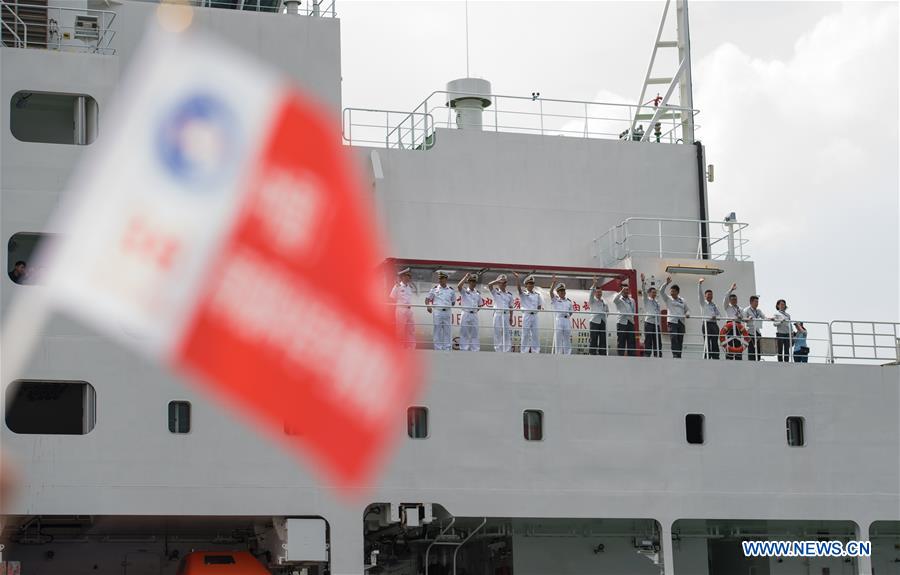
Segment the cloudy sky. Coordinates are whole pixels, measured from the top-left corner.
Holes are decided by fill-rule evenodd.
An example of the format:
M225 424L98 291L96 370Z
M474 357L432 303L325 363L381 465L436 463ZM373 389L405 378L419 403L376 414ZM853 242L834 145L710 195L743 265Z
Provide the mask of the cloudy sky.
M695 2L690 3L695 107L700 109L698 136L707 147L708 161L716 166L716 180L709 188L710 215L716 219L732 211L750 224L748 252L756 264L757 288L769 305L777 298L787 298L795 318L900 321L900 214L898 180L898 7L896 2ZM470 73L491 80L495 93L525 95L538 90L543 97L594 101L637 102L664 2L472 1L468 4ZM465 6L463 2L381 2L340 0L338 7L342 23L343 106L412 110L430 91L442 89L448 80L466 75Z

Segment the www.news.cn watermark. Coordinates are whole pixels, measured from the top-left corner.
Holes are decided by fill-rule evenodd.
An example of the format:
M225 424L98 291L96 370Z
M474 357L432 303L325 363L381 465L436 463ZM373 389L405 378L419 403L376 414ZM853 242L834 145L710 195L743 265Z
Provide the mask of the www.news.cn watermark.
M833 541L742 541L744 555L748 557L866 557L871 556L871 541L850 541L846 543L832 540Z

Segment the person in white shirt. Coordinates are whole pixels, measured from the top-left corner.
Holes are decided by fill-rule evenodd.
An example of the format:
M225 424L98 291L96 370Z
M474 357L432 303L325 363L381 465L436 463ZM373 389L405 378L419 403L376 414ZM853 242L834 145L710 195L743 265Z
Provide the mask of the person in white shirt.
M727 320L726 325L731 321L731 328L726 336L726 351L725 356L726 360L742 360L742 356L743 352L734 352L728 351L727 346L730 343L743 345L743 338L741 332L743 314L738 304L738 297L734 292L736 289L736 283L733 283L723 298L723 307Z
M635 313L636 313L634 300L630 298L627 284L623 284L620 290L613 298L613 302L618 312L617 329L617 352L619 356L637 356L637 351L635 325L633 319Z
M431 288L425 299L426 310L433 315L433 346L435 350L448 351L452 349L451 326L451 311L456 302L456 293L454 289L447 285L448 275L442 271L438 275L439 284Z
M684 299L680 295L680 287L676 284L670 285L673 279L669 276L663 286L661 295L667 306L667 327L670 337L670 345L672 352L674 358L682 358L682 353L686 319L690 317L690 310ZM669 288L669 294L664 293L667 287Z
M705 358L710 359L719 360L719 346L718 342L719 330L718 320L721 314L719 309L713 300L714 295L712 290L708 289L704 291L701 286L704 282L704 278L700 277L698 281L698 296L700 304L700 311L702 316L703 330L706 342Z
M743 313L750 336L748 348L748 360L753 361L760 361L760 344L762 323L766 318L764 314L758 307L759 299L759 295L752 295L749 299L749 306L744 308Z
M556 286L556 277L554 276L551 281L550 289L551 297L551 304L552 308L556 313L554 314L555 318L552 353L567 355L571 354L571 316L574 309L573 302L566 297L566 286L562 283Z
M477 289L477 275L466 273L457 286L460 296L462 311L460 322L460 351L480 351L478 314L479 308L483 307L485 303L483 297Z
M511 311L513 307L514 295L506 290L507 284L507 278L505 274L501 274L494 280L486 285L492 297L494 311L493 320L493 336L494 348L496 352L510 352L512 348L512 332L513 320Z
M538 312L542 309L542 297L535 289L535 281L533 276L528 276L525 280L525 290L523 290L518 272L513 272L517 283L517 288L520 298L520 307L523 313L523 329L520 349L521 353L540 353L539 316Z
M602 288L598 282L598 278L594 277L589 300L590 309L595 312L590 321L589 330L589 354L607 356L607 318L609 310L608 306L602 297Z
M791 362L791 349L792 345L791 338L791 318L787 311L787 305L785 299L779 299L776 303L776 311L773 316L774 324L776 327L776 337L778 360L780 362Z
M644 312L645 316L644 321L644 356L649 357L662 357L660 322L661 310L659 301L657 299L657 289L652 285L648 289L643 272L641 275L641 284Z
M399 338L403 346L410 349L415 349L416 345L413 311L411 307L417 289L411 281L411 271L408 267L398 272L399 281L393 286L389 298L394 301L396 326Z

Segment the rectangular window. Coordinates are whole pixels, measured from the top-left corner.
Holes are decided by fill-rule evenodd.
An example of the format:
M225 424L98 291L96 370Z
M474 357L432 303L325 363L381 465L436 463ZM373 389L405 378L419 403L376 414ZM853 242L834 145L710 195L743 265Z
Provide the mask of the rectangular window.
M89 383L81 381L32 381L20 380L12 383L7 390L7 401L5 419L7 427L14 433L24 434L71 435L83 435L88 433L94 428L96 421L96 394L94 389Z
M704 444L704 415L700 414L687 414L685 418L686 435L686 439L689 444Z
M407 413L407 430L409 438L423 439L428 437L428 408L419 406L413 406L408 408Z
M543 438L543 412L539 410L525 410L523 413L523 426L524 438L529 441L541 441Z
M20 91L13 95L10 102L10 130L16 139L27 142L80 145L89 145L96 139L99 110L96 100L90 96L78 94L68 94L28 91Z
M190 432L191 426L191 404L186 401L171 401L168 405L168 428L171 433L178 434L186 434Z
M799 447L805 445L804 428L804 418L797 416L789 416L786 421L786 426L787 442L789 446Z

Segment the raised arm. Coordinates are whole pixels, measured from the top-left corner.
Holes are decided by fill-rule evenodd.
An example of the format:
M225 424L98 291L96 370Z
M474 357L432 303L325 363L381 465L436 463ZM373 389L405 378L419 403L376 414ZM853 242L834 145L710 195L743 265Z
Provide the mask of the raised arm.
M550 289L550 298L553 302L556 298L554 290L556 283L556 277L557 276L553 275L551 280Z
M730 288L726 293L724 296L723 301L723 308L727 309L729 306L729 299L731 295L735 291L736 287L736 283L732 283L731 287Z
M668 295L667 288L671 283L672 279L671 276L667 276L666 280L662 287L660 288L659 292L664 301L668 304L671 302L671 297Z
M598 279L595 275L590 289L589 301L592 306L597 303L598 299L595 295L598 281Z
M700 277L698 281L698 301L702 310L703 308L704 297L703 288L704 278Z
M470 274L466 273L458 283L457 286L457 291L461 293L462 293L463 287Z
M520 276L518 272L513 272L515 279L518 293L521 296L523 292L521 282Z
M641 285L642 299L644 303L645 307L646 307L649 300L647 293L647 291L645 275L642 272L640 276L641 281Z

